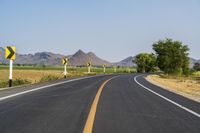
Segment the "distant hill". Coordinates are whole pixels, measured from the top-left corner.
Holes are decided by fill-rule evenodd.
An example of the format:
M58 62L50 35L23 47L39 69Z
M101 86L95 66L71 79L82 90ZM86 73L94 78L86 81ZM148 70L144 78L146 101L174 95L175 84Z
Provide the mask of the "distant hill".
M191 69L194 65L194 64L198 62L199 64L200 62L200 60L194 59L195 58L190 58L190 65Z
M107 64L109 66L113 64L109 62L98 57L93 53L92 52L86 53L81 50L78 50L76 53L69 58L70 65L75 66L79 66L88 64L86 63L90 61L91 61L93 65L99 66L100 65Z
M68 57L70 65L75 66L81 66L86 65L89 60L91 60L92 64L97 66L101 65L106 64L109 66L110 66L113 64L109 62L100 58L93 53L92 52L86 53L81 50L78 50L75 54L67 56L59 54L57 54L49 52L40 52L33 54L17 54L16 61L15 59L14 64L29 64L46 65L61 65L61 59L64 57ZM1 46L0 48L0 62L3 63L8 63L8 59L7 61L4 57L5 53L5 51Z
M14 62L14 64L30 64L35 65L33 64L40 65L59 65L61 63L61 59L65 56L64 55L51 53L52 52L37 52L39 53L31 54L18 54L17 52L16 59ZM3 63L8 63L8 59L7 61L4 56L5 55L5 51L4 49L0 47L0 62Z
M31 54L17 54L17 56L15 62L17 64L34 64L49 65L57 65L61 64L61 60L64 56L65 55L56 54L49 52L37 52L39 53Z
M133 63L131 62L136 58L131 56L127 58L126 58L123 60L119 62L115 63L114 64L118 66L125 66L123 67L132 66L137 66ZM193 67L195 63L199 62L200 64L200 60L197 60L193 58L190 58L190 68L192 68Z
M134 65L133 60L136 58L131 56L129 57L128 57L121 61L113 64L117 65L115 66L119 66L128 67L135 66L135 63Z
M128 67L134 66L136 65L131 62L136 58L132 56L126 58L121 61L113 63L107 61L98 57L95 53L92 52L86 53L84 51L80 50L78 50L75 54L66 56L66 55L57 54L49 52L38 52L34 54L20 54L18 53L15 61L13 62L16 64L27 64L46 65L61 65L61 59L64 57L68 57L69 61L69 64L73 66L81 66L86 65L87 62L91 60L93 66L100 66L104 64L105 64L108 66L113 66L113 65L117 66ZM8 59L7 61L4 56L5 55L5 51L1 46L0 49L0 63L8 63ZM196 62L200 62L200 60L195 60L197 59L190 58L190 67L192 67Z
M97 56L95 56L97 55L92 52L91 52L87 53L87 54L94 64L99 65L103 66L101 65L106 64L108 66L110 66L114 64L112 63L111 63L105 60L100 58Z
M0 48L0 63L6 63L5 55L5 51L1 46Z

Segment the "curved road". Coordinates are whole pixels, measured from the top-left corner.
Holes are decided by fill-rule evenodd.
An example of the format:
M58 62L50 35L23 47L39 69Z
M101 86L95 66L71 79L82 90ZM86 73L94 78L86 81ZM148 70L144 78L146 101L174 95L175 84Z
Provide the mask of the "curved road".
M8 90L0 91L0 133L82 133L86 127L87 123L91 124L90 128L93 133L175 133L200 133L200 104L151 84L144 79L143 76L138 76L138 73L133 75L104 75L81 79L65 81L60 81L56 83L47 84ZM91 112L95 116L90 118L89 117Z

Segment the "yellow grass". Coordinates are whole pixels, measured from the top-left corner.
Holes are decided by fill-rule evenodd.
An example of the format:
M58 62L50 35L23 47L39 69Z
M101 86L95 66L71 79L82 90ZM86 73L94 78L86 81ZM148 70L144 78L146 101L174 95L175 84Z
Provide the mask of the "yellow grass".
M187 78L171 78L173 77L169 78L164 78L157 75L152 75L147 77L147 80L153 83L162 87L162 88L167 89L171 91L179 94L194 100L200 102L200 81L194 80Z
M42 70L13 70L13 80L16 79L20 78L21 79L26 79L32 83L36 83L41 80L41 78L45 76L52 75L60 78L63 77L62 71L54 70L44 70L46 71ZM0 70L0 81L5 81L9 79L9 71L7 70Z
M54 76L59 78L63 78L64 77L63 72L62 70L13 70L13 80L21 78L19 79L25 79L29 81L33 84L34 83L38 83L41 79L42 78L49 75ZM0 70L0 81L8 81L9 77L9 70ZM70 71L67 75L68 78L75 77L79 77L88 75L89 74L85 74L81 72L74 71Z

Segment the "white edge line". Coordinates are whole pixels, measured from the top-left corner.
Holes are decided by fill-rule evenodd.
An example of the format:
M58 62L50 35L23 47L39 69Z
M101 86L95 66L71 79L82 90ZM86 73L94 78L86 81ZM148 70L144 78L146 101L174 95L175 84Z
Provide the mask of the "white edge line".
M52 84L40 87L32 89L25 91L24 91L10 95L6 96L0 98L0 101L4 101L3 100L17 96L31 92L39 90L50 87L62 84L71 82L75 81L80 80L91 78L100 76L104 76L102 75L99 75L95 76L85 77L73 79L65 81Z
M196 113L198 112L193 111L190 109L189 109L186 107L177 103L162 95L152 90L138 82L137 79L139 77L144 75L139 75L134 77L134 81L139 85L150 92L160 97L161 98L162 98L167 101L173 104L186 111L200 118L200 114Z

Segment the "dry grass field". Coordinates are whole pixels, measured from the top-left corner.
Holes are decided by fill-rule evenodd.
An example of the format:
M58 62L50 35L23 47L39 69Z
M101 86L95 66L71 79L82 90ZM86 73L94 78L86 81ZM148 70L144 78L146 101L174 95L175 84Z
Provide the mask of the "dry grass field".
M60 79L64 77L63 72L64 71L58 70L13 70L13 81L19 82L15 84L19 85L28 84L32 84L40 82L44 82L46 81ZM7 70L0 70L0 88L3 87L7 87L7 83L9 78L9 71ZM69 78L76 77L80 77L85 75L83 74L75 71L71 71L67 76ZM16 80L20 80L21 81L16 81Z
M13 73L13 80L18 79L25 79L31 82L31 83L35 83L41 80L42 77L46 76L51 75L61 78L62 76L62 71L54 70L45 70L47 71L41 70L14 70ZM0 70L0 81L3 81L8 80L9 76L9 71L7 70Z
M42 78L46 76L53 76L59 78L63 78L64 74L63 76L63 71L59 70L13 70L13 80L18 79L25 79L31 82L32 83L36 83L40 81L41 79ZM5 81L9 79L9 71L7 70L0 70L0 81ZM85 75L75 71L70 71L70 73L68 73L68 77L76 77L83 76Z
M195 80L191 78L179 77L180 78L172 77L164 77L156 75L151 75L146 78L147 80L157 85L163 87L161 88L167 89L171 91L184 96L194 100L200 102L200 82L199 80Z
M64 77L63 72L63 67L42 67L24 66L14 66L13 73L13 86L15 86L27 84L33 84L35 83L48 81L52 80L56 80ZM68 71L67 78L79 77L84 76L88 76L87 69L86 67L68 67L67 70ZM9 71L9 67L6 65L2 66L0 66L0 88L3 88L8 87ZM91 72L89 75L103 74L103 68L93 67L92 66ZM117 71L117 73L128 73L127 68L118 68ZM114 69L112 68L107 68L106 71L107 74L110 74L114 72ZM130 68L131 72L135 72L135 70L134 68Z

